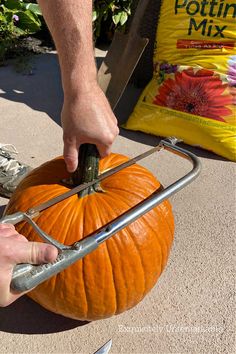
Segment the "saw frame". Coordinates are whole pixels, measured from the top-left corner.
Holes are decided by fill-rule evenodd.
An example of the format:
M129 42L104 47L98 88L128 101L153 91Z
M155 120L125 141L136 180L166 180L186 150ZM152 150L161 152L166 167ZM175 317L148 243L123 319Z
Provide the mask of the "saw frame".
M96 180L77 187L52 200L30 209L24 213L20 211L13 214L4 216L0 221L0 223L10 223L14 225L24 221L30 224L41 238L48 243L53 245L58 248L59 253L57 258L54 262L40 265L23 264L19 264L14 267L11 284L11 288L18 292L28 291L65 269L78 260L84 257L99 247L99 245L152 209L191 183L199 175L201 168L200 160L192 153L176 145L178 141L175 137L159 141L159 145L136 157L100 175ZM167 187L156 191L144 200L87 237L69 246L60 243L42 230L33 219L46 209L55 204L88 187L88 185L92 185L112 174L117 173L122 169L135 163L145 157L157 151L161 151L166 150L183 158L186 159L192 163L192 170L175 182Z

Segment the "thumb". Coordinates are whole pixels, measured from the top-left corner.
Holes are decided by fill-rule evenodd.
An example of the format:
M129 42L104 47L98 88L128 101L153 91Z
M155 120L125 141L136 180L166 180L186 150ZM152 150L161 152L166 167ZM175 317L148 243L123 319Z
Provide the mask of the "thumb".
M39 264L53 262L56 258L58 254L58 252L57 248L51 245L45 243L37 242L22 242L18 245L17 252L15 253L14 262L16 264L22 263Z
M72 143L64 142L64 154L63 152L65 162L67 167L68 172L72 173L73 172L76 170L78 163L78 148L75 143Z

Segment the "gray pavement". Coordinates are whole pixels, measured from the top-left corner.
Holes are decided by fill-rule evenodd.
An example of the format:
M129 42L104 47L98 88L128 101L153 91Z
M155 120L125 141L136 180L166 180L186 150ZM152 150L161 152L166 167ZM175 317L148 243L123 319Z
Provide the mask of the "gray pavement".
M0 309L0 353L92 353L112 337L113 342L111 353L159 353L235 353L235 278L234 257L235 217L235 164L203 150L187 147L200 157L203 169L199 178L186 188L171 198L175 216L176 226L175 239L167 266L156 286L139 305L123 314L104 320L87 323L76 321L56 315L45 310L25 296L7 308ZM62 94L56 53L52 53L35 57L33 75L26 76L15 72L12 66L0 67L0 143L13 143L19 151L19 159L35 167L44 162L62 153L62 132L59 122ZM144 160L143 164L153 172L164 185L168 185L188 171L191 167L189 163L165 152ZM140 133L121 130L121 134L116 140L112 150L132 157L158 143L158 138ZM130 85L127 89L116 111L120 123L126 120L140 92ZM2 212L8 200L0 197L0 207ZM97 50L97 58L101 57L105 54Z

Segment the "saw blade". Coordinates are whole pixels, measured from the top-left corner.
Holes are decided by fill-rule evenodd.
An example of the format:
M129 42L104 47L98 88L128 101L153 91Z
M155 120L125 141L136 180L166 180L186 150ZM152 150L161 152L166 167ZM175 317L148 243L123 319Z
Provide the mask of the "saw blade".
M160 151L163 147L161 143L160 144L153 148L152 148L145 152L123 163L101 174L97 178L90 182L84 183L58 196L51 199L32 208L28 209L26 213L30 216L37 214L46 209L72 196L93 185L98 183L108 177L134 164L144 158L154 153L155 152Z

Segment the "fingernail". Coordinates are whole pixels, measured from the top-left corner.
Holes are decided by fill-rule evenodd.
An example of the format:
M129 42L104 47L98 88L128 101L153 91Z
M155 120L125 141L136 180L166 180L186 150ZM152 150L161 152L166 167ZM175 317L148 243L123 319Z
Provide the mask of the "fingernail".
M73 164L67 164L67 171L70 173L74 172L76 168L75 167Z
M44 259L46 263L51 262L52 262L57 258L58 252L57 248L53 246L49 245L48 245L45 250L44 255Z

